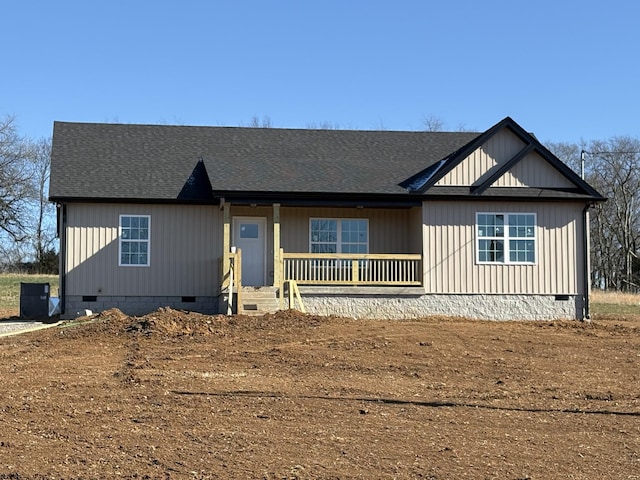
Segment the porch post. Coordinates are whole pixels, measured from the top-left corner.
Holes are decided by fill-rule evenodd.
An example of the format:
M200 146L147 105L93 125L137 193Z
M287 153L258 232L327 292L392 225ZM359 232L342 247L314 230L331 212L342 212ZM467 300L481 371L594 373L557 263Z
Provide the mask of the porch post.
M282 279L281 264L282 260L280 254L281 249L280 246L280 203L273 203L273 252L274 274L273 282L275 286L281 288Z
M229 287L229 278L228 276L230 268L230 243L231 238L230 217L230 206L228 203L224 203L223 208L223 256L222 287Z

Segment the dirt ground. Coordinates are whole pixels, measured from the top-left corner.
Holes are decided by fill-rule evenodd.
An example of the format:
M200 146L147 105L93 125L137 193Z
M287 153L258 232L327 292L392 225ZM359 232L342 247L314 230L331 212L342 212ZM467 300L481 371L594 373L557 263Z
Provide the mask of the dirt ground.
M382 479L550 479L640 479L640 317L603 317L590 322L490 322L443 318L402 321L323 318L288 311L262 317L212 317L163 309L141 318L127 317L116 309L101 313L88 322L71 322L44 330L0 338L0 479L120 478L153 479L263 478Z

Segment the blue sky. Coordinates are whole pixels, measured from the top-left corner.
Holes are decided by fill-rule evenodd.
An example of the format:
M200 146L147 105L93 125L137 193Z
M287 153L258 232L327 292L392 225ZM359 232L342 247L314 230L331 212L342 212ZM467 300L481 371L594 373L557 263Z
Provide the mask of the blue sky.
M542 140L576 142L622 135L640 137L639 1L516 1L340 0L297 1L95 0L5 0L2 5L0 97L0 115L14 114L20 134L34 138L51 136L53 120L87 122L155 123L191 125L247 125L253 117L269 117L274 127L301 128L327 123L344 129L424 130L424 117L438 117L446 129L484 131L508 115Z

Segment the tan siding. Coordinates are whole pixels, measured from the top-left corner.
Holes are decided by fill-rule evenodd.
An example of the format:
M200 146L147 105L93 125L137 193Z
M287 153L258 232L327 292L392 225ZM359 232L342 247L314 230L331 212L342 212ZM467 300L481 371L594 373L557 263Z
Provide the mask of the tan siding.
M536 153L531 153L524 158L495 182L494 186L521 186L536 187L559 188L570 188L576 186L560 173Z
M174 295L198 296L215 295L218 284L218 260L221 255L220 213L218 207L102 204L71 205L67 206L67 228L68 248L66 256L67 274L66 281L67 295L134 295L153 296ZM151 215L150 267L118 267L118 224L120 214Z
M409 240L408 245L409 249L408 253L423 253L422 236L422 207L414 207L409 210L408 220L409 224Z
M513 157L524 147L524 143L508 130L503 130L490 139L440 180L436 185L450 185L465 186L476 185L482 182L498 168ZM494 183L494 186L511 187L530 187L569 188L574 186L568 179L549 164L536 153L530 153Z
M282 247L285 252L296 253L309 252L309 218L369 218L369 253L420 253L421 244L412 239L412 234L419 237L420 217L409 209L369 209L347 208L307 208L281 207L281 223Z
M474 184L491 169L508 161L523 148L524 143L508 130L502 130L489 139L486 143L479 148L436 183L439 186L447 186L460 185L468 186Z
M517 204L504 202L482 204L467 202L454 203L440 202L429 202L424 204L423 215L425 238L425 260L424 277L426 292L433 293L577 294L582 291L582 263L583 259L581 214L582 204L568 204L560 205L549 203ZM524 212L537 214L537 261L535 265L493 265L477 264L475 260L475 220L477 212L495 212L499 213Z

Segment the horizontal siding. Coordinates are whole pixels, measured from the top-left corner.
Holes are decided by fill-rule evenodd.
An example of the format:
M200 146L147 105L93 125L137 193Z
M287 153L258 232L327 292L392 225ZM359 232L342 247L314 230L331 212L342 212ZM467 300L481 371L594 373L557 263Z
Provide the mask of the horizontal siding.
M192 296L215 295L219 284L219 269L218 262L222 252L221 213L217 207L172 205L70 204L67 208L66 234L67 248L65 259L66 281L66 295L73 295ZM120 214L151 215L150 267L118 267L118 223Z
M581 294L583 257L582 236L582 205L542 203L523 204L500 202L482 204L467 202L428 202L423 205L423 226L425 243L424 280L427 293L502 294ZM524 212L537 214L537 261L535 265L495 265L477 264L475 260L475 220L477 212Z

